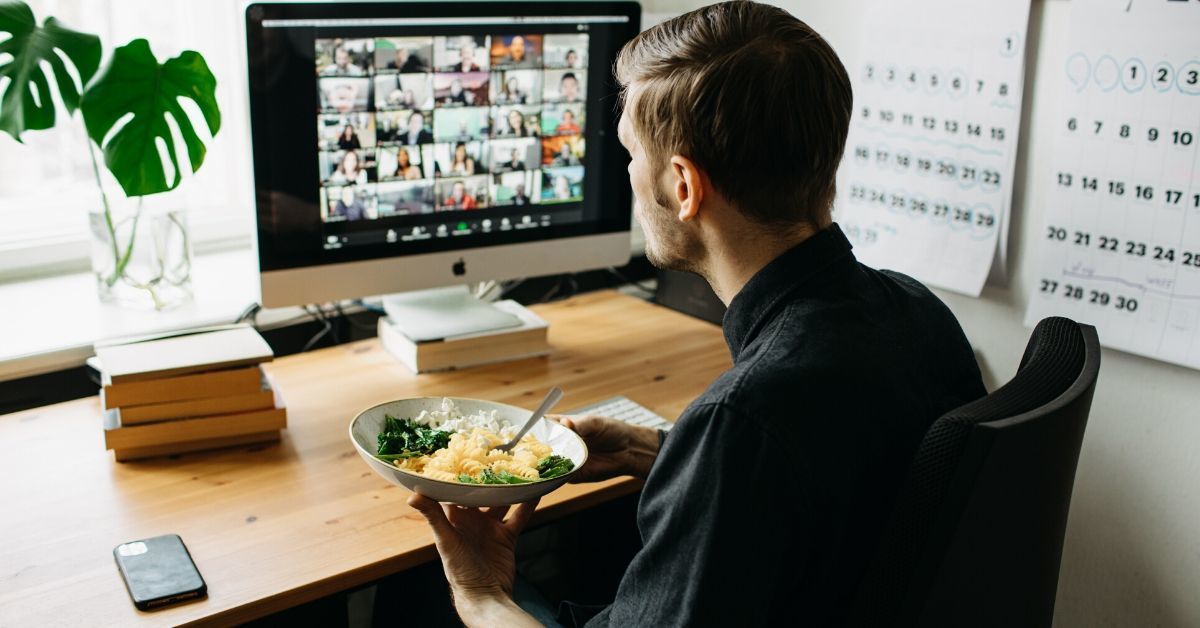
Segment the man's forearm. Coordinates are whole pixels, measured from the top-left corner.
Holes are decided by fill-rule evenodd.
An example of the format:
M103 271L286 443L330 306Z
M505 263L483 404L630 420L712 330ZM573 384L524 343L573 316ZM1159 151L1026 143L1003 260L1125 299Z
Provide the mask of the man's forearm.
M477 595L462 595L455 593L454 598L455 606L463 623L469 628L489 628L497 626L524 628L538 628L543 625L522 609L508 596L501 594Z

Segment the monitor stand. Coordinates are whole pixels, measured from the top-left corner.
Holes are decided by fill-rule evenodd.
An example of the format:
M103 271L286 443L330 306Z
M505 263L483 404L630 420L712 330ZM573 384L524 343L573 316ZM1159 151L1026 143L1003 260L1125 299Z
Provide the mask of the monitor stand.
M521 319L473 296L466 285L386 295L382 298L383 306L394 327L414 342L420 342L518 327L522 324Z

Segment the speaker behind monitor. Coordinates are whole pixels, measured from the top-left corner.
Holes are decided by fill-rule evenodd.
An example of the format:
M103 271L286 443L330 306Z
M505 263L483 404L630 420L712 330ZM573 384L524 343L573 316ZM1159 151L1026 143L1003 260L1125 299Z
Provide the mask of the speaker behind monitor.
M712 290L706 280L696 274L669 270L659 270L655 300L662 305L675 310L721 326L726 308Z

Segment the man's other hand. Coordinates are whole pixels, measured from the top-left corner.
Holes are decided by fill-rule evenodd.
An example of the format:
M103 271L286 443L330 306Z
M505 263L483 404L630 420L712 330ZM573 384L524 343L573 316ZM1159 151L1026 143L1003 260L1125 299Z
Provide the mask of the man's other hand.
M406 503L422 514L430 524L458 612L466 626L541 626L538 622L518 607L512 599L515 571L515 545L517 537L528 522L536 507L537 500L518 505L505 521L511 507L503 506L483 509L444 505L414 492Z
M595 416L575 416L553 415L553 419L577 433L588 447L588 459L579 471L571 475L570 481L576 483L601 481L624 475L645 479L659 450L659 436L657 430L631 424L614 419Z
M431 526L447 578L455 594L468 596L502 594L511 596L515 571L514 555L516 538L527 523L537 504L537 500L518 505L506 521L510 506L502 506L483 509L440 504L432 499L414 493L408 500L408 504L422 514Z

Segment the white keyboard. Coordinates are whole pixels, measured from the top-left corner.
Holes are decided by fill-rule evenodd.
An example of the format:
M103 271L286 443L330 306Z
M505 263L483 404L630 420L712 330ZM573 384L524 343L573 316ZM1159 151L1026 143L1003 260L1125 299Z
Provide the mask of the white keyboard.
M617 396L594 404L573 410L568 414L579 415L588 414L621 420L636 425L669 431L674 424L624 396Z

